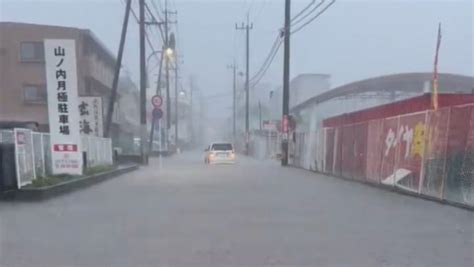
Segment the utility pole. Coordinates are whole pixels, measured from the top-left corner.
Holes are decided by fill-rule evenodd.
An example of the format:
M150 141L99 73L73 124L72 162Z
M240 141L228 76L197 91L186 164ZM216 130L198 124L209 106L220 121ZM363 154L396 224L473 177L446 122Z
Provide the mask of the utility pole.
M178 128L179 124L178 107L178 96L179 98L178 89L178 78L179 80L178 73L178 64L179 58L178 60L178 55L175 48L174 54L175 58L175 115L175 142L176 150L179 146L178 145L178 132L179 134Z
M193 147L194 143L194 131L193 114L193 81L191 77L190 88L190 126L191 130L190 137L191 144Z
M163 48L160 53L161 54L159 68L158 76L157 80L156 95L162 96L161 89L162 69L163 65L163 61L165 53ZM149 151L152 151L153 147L154 135L155 128L155 124L157 119L153 116L152 115L151 129L150 134L149 147ZM158 133L160 137L160 142L162 142L161 138L161 134L159 131Z
M109 138L110 134L110 130L112 122L112 118L114 110L114 105L116 100L117 90L120 73L122 60L125 41L127 32L128 24L129 17L131 8L131 0L127 0L121 35L118 53L117 60L115 67L114 73L114 77L112 85L112 89L109 104L107 108L106 123L104 136Z
M228 65L227 67L230 69L232 69L233 75L233 115L232 113L233 119L233 127L232 125L233 133L233 140L235 143L236 135L236 73L237 67L234 60L233 64Z
M169 73L169 56L165 51L164 56L165 54L165 66L166 88L166 121L167 125L166 129L166 143L169 144L168 132L170 128L171 124L171 103L170 94ZM165 0L165 9L164 13L165 19L164 23L165 33L165 46L166 52L169 48L169 35L168 14L168 2L169 1Z
M288 166L288 135L289 105L289 101L290 93L289 95L290 63L290 42L291 8L291 0L285 0L285 20L283 32L284 36L284 57L283 80L283 104L282 109L283 113L282 120L283 128L282 149L282 153L281 166Z
M249 151L249 31L254 28L253 27L253 23L249 25L249 14L247 14L247 22L246 24L242 23L241 26L235 26L236 30L245 30L246 32L246 79L245 83L246 101L245 106L246 104L245 121L245 154L248 155Z
M145 0L139 0L139 31L140 53L139 52L140 59L140 111L141 135L140 150L141 148L142 163L146 165L148 160L147 155L147 151L145 145L147 136L146 129L146 69L145 46Z
M261 102L259 99L258 103L259 115L259 129L261 132L262 128L262 113Z

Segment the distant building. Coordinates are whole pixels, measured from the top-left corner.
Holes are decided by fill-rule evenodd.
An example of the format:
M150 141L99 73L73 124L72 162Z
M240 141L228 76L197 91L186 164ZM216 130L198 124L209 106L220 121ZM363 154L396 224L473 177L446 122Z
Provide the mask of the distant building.
M44 39L72 39L76 41L77 72L78 78L78 96L101 96L103 105L104 115L108 105L116 60L112 54L95 36L90 30L57 26L7 22L0 22L0 121L37 122L41 131L48 131L47 97L44 54Z
M376 77L354 82L331 89L309 98L295 106L290 106L290 113L297 118L297 131L314 131L318 128L321 121L326 118L338 115L389 103L425 94L430 93L432 73L403 73ZM474 77L452 74L441 73L439 76L439 93L471 94L474 82Z
M327 74L309 73L305 74L301 74L297 76L290 81L290 101L289 105L291 109L318 95L328 91L331 89L331 76ZM280 120L282 115L282 88L281 86L269 92L269 119L276 120Z
M139 107L140 99L139 90L136 85L129 76L123 76L119 78L118 89L118 93L114 115L115 119L115 126L120 125L120 130L111 132L114 147L119 148L126 154L130 154L139 153L139 147L135 146L134 142L134 138L138 138L140 135L140 111Z
M312 74L301 74L292 79L290 83L290 107L293 107L315 96L330 90L331 86L330 82L331 76L326 74Z

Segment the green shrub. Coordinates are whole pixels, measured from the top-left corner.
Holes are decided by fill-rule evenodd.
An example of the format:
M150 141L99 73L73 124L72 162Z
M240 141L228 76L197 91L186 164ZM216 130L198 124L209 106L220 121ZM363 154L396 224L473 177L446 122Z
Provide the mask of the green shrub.
M33 180L31 185L26 186L36 188L50 186L61 183L62 182L79 178L81 176L75 176L66 174L62 174L62 175L39 177L37 179Z
M76 179L83 177L83 176L72 175L68 174L59 174L59 175L40 177L32 181L32 184L26 186L26 188L37 188L50 186L58 184L64 182ZM101 166L90 167L92 168L87 168L84 172L84 176L88 176L91 175L105 172L114 169L114 166L108 165L99 165Z
M115 168L111 165L98 165L100 166L96 166L88 168L84 171L84 175L91 175L104 172L109 171Z

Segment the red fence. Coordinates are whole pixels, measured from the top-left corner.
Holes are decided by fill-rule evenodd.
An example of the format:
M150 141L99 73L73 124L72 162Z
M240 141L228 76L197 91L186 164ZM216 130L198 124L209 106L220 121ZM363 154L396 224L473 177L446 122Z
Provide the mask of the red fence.
M351 124L344 117L341 125L325 128L325 151L323 168L324 172L353 179L393 186L406 190L439 198L474 206L474 104L440 108L438 111L423 111ZM332 120L329 124L336 121Z

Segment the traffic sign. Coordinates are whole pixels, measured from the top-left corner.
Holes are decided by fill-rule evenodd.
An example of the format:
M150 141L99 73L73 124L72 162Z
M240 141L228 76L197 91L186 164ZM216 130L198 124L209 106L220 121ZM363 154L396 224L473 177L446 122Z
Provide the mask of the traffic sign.
M153 111L153 117L156 121L156 119L161 119L163 116L163 111L159 108L155 108Z
M151 100L152 104L155 108L157 108L161 107L161 106L163 102L163 101L162 97L158 95L154 95Z
M288 129L289 123L288 117L287 115L283 115L283 118L281 124L282 122L281 128L283 133L288 133Z

